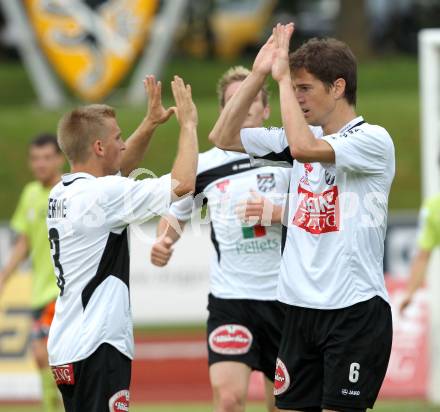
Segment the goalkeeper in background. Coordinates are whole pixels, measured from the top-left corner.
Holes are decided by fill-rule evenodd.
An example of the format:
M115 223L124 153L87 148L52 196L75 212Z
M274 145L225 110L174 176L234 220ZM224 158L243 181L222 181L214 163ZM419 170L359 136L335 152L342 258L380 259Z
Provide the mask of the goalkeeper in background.
M416 291L421 287L424 281L431 253L435 247L440 245L440 194L427 199L422 207L420 214L420 233L418 237L418 251L412 262L410 273L410 279L408 285L406 294L400 306L401 312L410 304Z
M7 263L0 273L0 293L2 292L7 279L13 274L20 264L29 256L32 262L32 290L31 303L33 322L31 337L31 346L34 358L40 373L42 386L42 399L44 412L53 412L57 410L58 398L57 389L48 363L47 344L47 337L54 313L55 301L59 292L52 264L46 225L47 206L50 189L60 180L64 159L55 136L51 134L41 134L31 141L29 149L29 165L35 180L24 187L17 207L11 221L11 226L18 236Z

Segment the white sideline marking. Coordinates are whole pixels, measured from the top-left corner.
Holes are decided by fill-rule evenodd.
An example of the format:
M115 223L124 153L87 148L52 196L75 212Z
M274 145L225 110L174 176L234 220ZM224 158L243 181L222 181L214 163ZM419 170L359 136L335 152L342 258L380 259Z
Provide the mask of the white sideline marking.
M36 400L41 399L41 392L39 374L36 372L20 373L4 372L0 374L0 400L16 401L25 400Z
M207 349L205 341L194 341L190 342L186 341L175 341L171 342L143 342L135 344L135 360L150 360L173 359L192 359L207 358Z

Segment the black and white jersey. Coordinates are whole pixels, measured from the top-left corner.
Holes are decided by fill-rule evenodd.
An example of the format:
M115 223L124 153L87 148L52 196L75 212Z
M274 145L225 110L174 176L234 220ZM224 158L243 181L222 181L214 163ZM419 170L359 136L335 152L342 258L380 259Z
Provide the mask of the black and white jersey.
M129 223L141 223L155 215L162 214L169 208L171 193L171 180L169 175L156 179L149 179L138 181L118 176L95 177L86 173L65 174L61 181L50 192L47 223L54 266L60 293L56 302L55 315L49 334L48 344L49 362L51 366L79 361L86 358L96 350L99 345L105 342L112 345L129 358L133 358L133 337L129 290L129 254L127 232Z
M241 134L242 143L248 153L267 159L292 162L287 235L281 263L278 299L286 304L321 309L334 309L346 307L371 298L377 295L388 301L388 296L384 283L383 264L384 244L387 222L388 197L395 170L394 146L391 138L384 128L366 123L361 116L346 124L338 133L322 137L333 147L336 160L334 164L300 163L292 159L284 130L280 128L242 129Z
M240 221L236 210L239 203L249 198L252 190L268 198L274 203L283 204L290 175L290 169L278 167L253 167L247 154L225 151L215 148L199 155L195 199L187 198L173 204L169 212L180 220L185 221L193 217L197 225L197 208L203 201L207 201L211 226L211 236L216 252L212 259L210 273L210 285L211 293L218 298L235 299L275 300L276 296L281 249L281 224L275 224L271 226L250 225Z

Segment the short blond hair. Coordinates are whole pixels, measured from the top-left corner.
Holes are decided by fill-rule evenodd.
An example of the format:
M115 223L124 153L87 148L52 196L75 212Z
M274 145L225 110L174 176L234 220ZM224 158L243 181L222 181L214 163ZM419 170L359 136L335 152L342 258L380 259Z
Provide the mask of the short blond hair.
M111 106L100 104L93 104L91 105L79 107L65 114L58 123L57 136L59 146L66 156L70 163L80 163L86 161L89 157L91 153L90 148L94 141L105 137L107 131L105 126L105 119L116 118L115 110Z
M217 86L217 93L219 101L221 107L224 107L225 103L225 92L228 86L233 83L239 81L244 81L248 76L252 72L248 69L243 66L234 66L227 70L222 76L219 80ZM262 96L264 108L268 105L268 101L269 95L266 82L262 88Z

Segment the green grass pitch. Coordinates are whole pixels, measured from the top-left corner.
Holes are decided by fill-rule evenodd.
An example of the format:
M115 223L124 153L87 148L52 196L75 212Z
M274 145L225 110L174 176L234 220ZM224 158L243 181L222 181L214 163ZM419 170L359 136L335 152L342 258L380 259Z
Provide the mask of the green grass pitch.
M134 404L130 409L131 412L209 412L212 410L210 404L206 403L174 403L172 404L147 404L143 405L139 404ZM440 412L440 406L433 406L421 401L404 400L406 401L382 401L377 403L373 411L380 412ZM0 405L0 412L41 412L38 406L22 406ZM250 403L246 409L247 412L266 412L266 410L262 404Z

